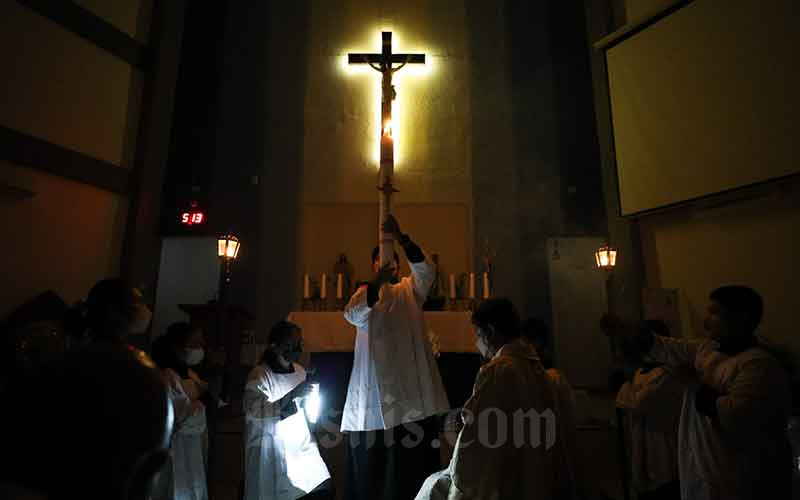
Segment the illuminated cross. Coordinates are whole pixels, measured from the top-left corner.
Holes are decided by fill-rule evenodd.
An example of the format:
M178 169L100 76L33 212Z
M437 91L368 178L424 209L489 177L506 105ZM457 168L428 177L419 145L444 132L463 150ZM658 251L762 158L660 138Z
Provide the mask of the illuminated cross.
M392 129L392 101L396 96L392 81L392 75L408 63L425 63L425 54L392 54L392 32L382 32L382 52L370 54L362 53L352 53L348 55L348 64L368 64L382 74L380 164L378 186L380 203L379 228L380 261L382 266L390 261L394 252L394 241L391 235L384 234L380 226L392 212L391 207L391 196L397 191L392 184L394 169L394 165Z

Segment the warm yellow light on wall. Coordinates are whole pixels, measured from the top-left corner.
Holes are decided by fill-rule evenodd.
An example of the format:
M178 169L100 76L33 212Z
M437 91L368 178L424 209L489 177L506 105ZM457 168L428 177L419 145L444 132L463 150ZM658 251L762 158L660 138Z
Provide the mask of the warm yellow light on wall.
M395 168L402 168L406 144L412 141L414 134L424 133L424 131L416 131L403 120L407 99L413 99L405 91L414 86L406 83L412 79L428 76L432 74L435 66L430 49L406 42L390 26L375 31L375 37L368 38L376 41L367 44L367 50L362 46L345 49L337 63L345 76L369 74L373 75L367 98L370 99L370 113L372 117L367 125L369 129L378 131L377 136L365 137L365 153L369 162L377 169L380 165L380 135L386 135L386 124L381 124L381 103L382 93L380 73L366 64L348 64L348 53L373 51L378 52L382 44L381 32L392 31L394 53L421 53L426 55L425 64L409 64L393 75L393 83L397 96L392 105L392 119L389 125L389 137L393 138ZM406 50L410 46L414 48Z

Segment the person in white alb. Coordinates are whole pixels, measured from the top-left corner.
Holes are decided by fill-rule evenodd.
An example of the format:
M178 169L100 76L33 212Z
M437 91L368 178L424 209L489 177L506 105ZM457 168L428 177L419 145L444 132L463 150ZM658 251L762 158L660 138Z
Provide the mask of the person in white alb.
M303 350L302 332L298 325L285 321L279 321L271 329L269 335L269 345L263 354L260 362L248 375L243 397L243 410L245 418L245 464L244 500L294 500L329 499L333 497L329 489L330 474L319 452L318 446L309 428L304 411L298 407L297 400L306 397L310 389L305 368L297 362Z
M354 364L350 379L341 427L342 432L347 433L347 482L345 497L350 500L407 500L413 497L428 475L441 468L437 443L439 426L437 416L447 413L450 408L425 328L422 307L436 272L422 251L400 228L395 218L389 215L382 230L393 235L403 249L411 267L411 276L398 279L399 258L396 253L394 262L380 268L377 247L373 253L374 279L358 288L345 308L344 317L357 328Z
M678 432L678 465L681 495L684 500L752 500L764 498L791 498L792 456L786 430L787 419L791 409L791 393L788 377L781 363L758 342L755 332L763 316L763 301L756 291L746 286L732 285L716 289L710 295L704 326L707 333L707 339L689 340L658 336L649 330L636 328L613 316L605 316L600 325L605 332L631 344L654 360L672 367L688 366L694 378L685 390Z

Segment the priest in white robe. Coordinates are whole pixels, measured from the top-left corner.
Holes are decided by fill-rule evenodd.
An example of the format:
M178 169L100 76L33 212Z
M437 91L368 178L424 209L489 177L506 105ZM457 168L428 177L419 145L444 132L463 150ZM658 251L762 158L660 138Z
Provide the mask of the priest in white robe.
M550 500L574 498L576 489L575 478L570 462L568 446L570 429L559 409L557 390L547 375L534 348L520 337L518 315L508 299L491 299L484 302L473 315L478 347L482 355L490 360L481 370L476 379L473 395L465 405L464 426L460 433L448 468L431 476L416 495L416 500L482 500L537 499Z
M747 500L763 498L791 498L792 456L786 433L786 423L791 407L791 397L787 374L779 362L766 350L759 346L755 333L763 314L762 300L758 293L746 286L724 286L712 292L705 320L707 338L702 340L676 339L655 335L649 330L635 330L615 318L606 318L602 325L607 332L631 342L654 359L673 367L686 366L694 372L695 379L685 391L678 433L678 465L682 499L687 500Z
M357 328L354 358L341 427L342 432L347 433L347 484L345 496L348 500L407 500L412 498L427 476L440 467L439 449L433 443L439 436L438 416L447 413L450 408L426 331L422 307L436 272L422 251L400 228L394 217L389 216L383 226L384 231L393 235L403 249L411 268L411 276L398 279L399 257L395 255L394 263L380 268L377 249L373 253L374 279L358 288L345 308L344 317Z

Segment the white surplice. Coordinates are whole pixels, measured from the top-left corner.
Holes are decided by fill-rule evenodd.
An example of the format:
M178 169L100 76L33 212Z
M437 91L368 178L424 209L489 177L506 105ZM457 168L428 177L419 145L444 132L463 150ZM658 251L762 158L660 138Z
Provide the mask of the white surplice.
M473 417L460 432L449 467L429 477L418 494L415 500L466 500L557 499L574 497L575 477L569 458L569 429L559 413L560 396L541 364L535 350L521 339L502 347L490 362L482 368L476 379L473 395L464 407Z
M633 484L636 490L640 492L650 491L678 479L677 434L681 408L686 387L672 372L672 367L659 366L646 371L639 369L632 380L623 384L618 393L616 401L617 406L626 410L630 432L631 467Z
M658 361L672 366L691 365L699 381L722 394L716 403L719 418L717 423L697 410L695 402L698 384L690 385L685 392L679 427L678 446L678 459L682 498L694 500L739 500L765 498L766 492L757 490L756 483L771 475L785 460L781 457L786 438L785 426L791 407L791 396L787 375L778 361L764 349L755 347L735 355L729 355L716 350L717 344L711 340L691 341L656 336L650 356Z
M275 373L264 365L257 365L248 376L243 402L246 423L245 434L245 484L244 499L249 500L294 500L304 496L330 478L329 472L319 453L318 446L312 438L303 409L281 420L280 401L306 379L306 371L295 362L293 373L283 374Z
M426 332L422 307L435 274L433 266L426 260L418 263L410 263L412 274L396 284L383 286L379 293L379 300L370 308L367 303L367 287L363 286L353 295L345 309L345 318L357 328L353 366L341 426L342 432L386 429L448 412L450 408Z

